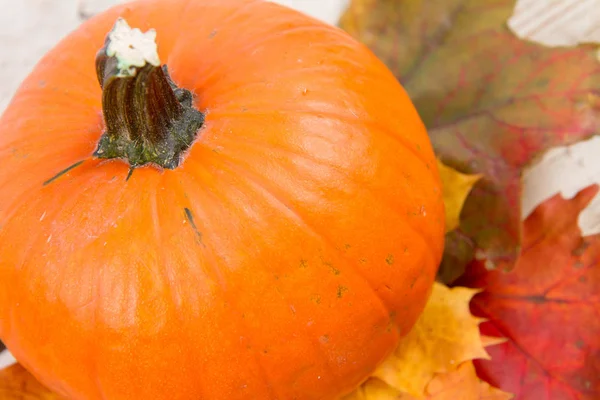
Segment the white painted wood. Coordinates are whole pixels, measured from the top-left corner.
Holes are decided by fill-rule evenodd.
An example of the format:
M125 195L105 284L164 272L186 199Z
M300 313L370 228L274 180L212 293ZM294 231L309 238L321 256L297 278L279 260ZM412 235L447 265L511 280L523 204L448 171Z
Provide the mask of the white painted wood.
M337 24L339 18L349 3L349 0L271 0L271 1L285 5L303 12L331 24Z
M518 37L529 39L548 46L572 46L581 43L600 43L600 0L518 0L513 14L508 21L508 25Z
M6 350L0 353L0 369L13 364L17 361L15 359L9 351Z
M59 39L65 35L79 24L76 0L0 0L0 68L0 113L4 110L14 92L22 81L41 57L56 44Z
M567 198L573 198L580 190L593 184L600 184L600 137L596 136L590 139L570 146L558 147L550 150L544 154L540 161L526 170L523 175L522 218L526 218L534 209L539 204L558 193ZM596 196L593 200L579 216L578 223L583 235L588 235L600 233L600 196Z

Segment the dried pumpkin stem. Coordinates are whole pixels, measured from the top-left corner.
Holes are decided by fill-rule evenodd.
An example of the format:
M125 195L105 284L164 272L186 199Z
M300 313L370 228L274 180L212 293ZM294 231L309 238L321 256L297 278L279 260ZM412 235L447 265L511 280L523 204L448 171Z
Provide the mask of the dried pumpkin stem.
M98 79L102 88L102 105L106 129L99 142L94 155L99 158L117 158L126 160L133 168L150 163L169 169L177 168L181 160L182 153L190 147L204 121L204 115L192 106L193 97L190 91L177 87L169 77L166 66L161 67L155 40L156 34L154 30L143 33L138 29L131 29L124 19L118 19L96 57L96 68Z

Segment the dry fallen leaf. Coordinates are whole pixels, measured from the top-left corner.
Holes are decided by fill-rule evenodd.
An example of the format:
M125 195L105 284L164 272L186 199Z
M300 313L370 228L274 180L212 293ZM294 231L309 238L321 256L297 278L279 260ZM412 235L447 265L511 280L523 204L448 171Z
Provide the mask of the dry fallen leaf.
M477 358L490 358L483 346L483 340L488 344L494 344L493 340L481 337L479 330L481 319L473 317L469 310L469 301L479 291L460 287L451 289L437 282L423 313L409 334L405 337L392 355L379 367L370 380L345 400L384 400L400 394L407 394L417 397L424 396L428 386L437 375L455 371L461 363Z
M463 174L449 167L438 161L438 168L443 186L443 195L446 213L446 232L456 229L459 225L459 220L463 205L466 199L473 187L481 178L482 174Z
M444 374L438 374L427 386L425 397L416 397L406 394L399 395L396 399L399 400L507 400L512 399L512 395L492 387L478 378L474 366L470 360L459 365L455 371Z
M397 400L400 395L400 392L379 379L375 378L370 378L353 392L342 399L343 400Z
M406 88L428 128L436 153L445 164L462 172L485 175L483 179L476 184L463 209L460 229L449 236L445 263L467 263L476 253L487 261L489 267L513 268L521 243L521 170L546 149L559 145L572 143L600 133L600 108L590 100L600 89L600 69L593 46L573 48L550 48L519 39L506 26L515 4L515 0L353 0L340 25L372 49L390 68Z
M343 400L508 400L512 398L512 395L492 387L488 384L477 377L472 361L466 361L458 366L456 370L452 372L443 374L437 374L428 384L425 392L422 396L418 397L407 394L394 389L377 378L371 378L358 390L349 397Z
M61 400L62 398L52 393L38 382L32 375L19 364L15 364L0 370L0 399L5 400Z
M460 237L463 235L461 231L456 229L459 225L460 215L466 199L475 184L481 179L482 175L478 174L463 174L445 165L438 159L438 168L443 186L443 192L446 215L446 234L445 241L448 243L456 243L455 237ZM447 284L451 283L464 273L464 267L467 260L459 261L462 254L456 247L451 246L446 248L445 255L438 271L437 277L438 281Z
M478 291L459 287L450 289L443 285L436 284L423 313L411 331L402 341L392 356L387 359L377 370L373 375L401 392L417 396L421 395L435 374L449 372L455 370L460 363L477 358L490 358L483 346L479 330L479 324L481 320L472 316L469 309L469 303L471 299Z
M592 186L580 192L570 201L557 195L542 204L524 222L524 249L513 271L509 273L485 270L485 259L474 262L459 283L486 289L472 300L472 308L475 313L490 320L481 327L485 334L505 337L507 342L489 349L493 359L475 362L480 376L493 385L516 394L516 400L600 400L600 234L582 238L577 225L577 216L597 193L597 186Z

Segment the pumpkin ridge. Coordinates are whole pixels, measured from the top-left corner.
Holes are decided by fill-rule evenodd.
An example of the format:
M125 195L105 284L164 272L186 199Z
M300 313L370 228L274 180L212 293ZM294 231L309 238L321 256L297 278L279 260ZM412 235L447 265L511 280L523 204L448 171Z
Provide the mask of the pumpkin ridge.
M400 144L404 148L405 148L410 152L424 165L429 167L430 163L427 159L427 157L416 148L417 144L412 142L405 137L400 135L397 135L390 131L390 129L383 126L376 121L370 120L364 120L365 125L369 125L376 129L381 135L387 137ZM431 168L426 168L430 171L429 173L431 178L435 179L436 173L431 170Z
M334 369L331 365L326 354L323 343L321 343L318 339L313 337L310 341L314 348L316 348L323 360L327 360L324 364L329 372L330 375L338 378L331 381L335 383L335 391L338 393L343 393L338 383L339 375L334 373Z
M206 244L208 245L202 245L209 250L202 259L207 267L206 269L217 275L218 279L208 276L207 277L214 282L218 282L218 286L221 296L227 297L227 304L233 311L239 315L243 315L241 308L236 300L236 296L228 296L228 290L219 266L212 255L213 251L211 243ZM265 385L271 397L268 400L282 398L285 398L280 396L273 396L274 392L274 388L270 383L271 380L264 365L261 360L258 347L253 344L254 340L252 340L250 344L252 348L250 352L260 372L260 376ZM241 332L252 332L244 318L236 318L237 325L243 328Z
M263 193L266 193L270 198L283 205L290 212L296 216L295 212L263 185L256 181L248 177L247 172L242 173L243 168L239 168L232 162L221 159L220 162L226 165L222 169L233 175L244 175L248 182L252 182L254 187ZM251 352L260 370L266 386L271 394L269 399L282 399L285 397L277 396L273 396L273 392L278 392L273 386L269 384L269 376L264 368L259 348L253 345ZM339 378L339 374L335 374L323 348L323 344L319 342L317 338L312 337L309 342L322 356L322 360L326 360L325 365L330 372L330 375ZM384 309L387 310L387 308L368 282L363 275L357 272L353 269L353 274L365 282ZM324 238L305 223L301 218L296 218L301 226L311 229L316 237L322 242ZM241 309L235 301L235 296L228 298L228 304L241 315ZM293 304L287 298L283 292L277 292L282 296L282 301L286 304ZM242 322L240 322L247 332L254 332L247 328L247 324L245 319L241 318ZM335 379L336 392L341 393L340 387L337 383L339 380ZM206 261L212 264L213 271L220 268L211 261ZM390 315L386 310L384 316ZM226 293L225 287L220 288ZM329 246L326 243L326 246L333 248L333 245ZM197 164L202 165L202 163Z
M291 148L280 146L273 148L269 148L269 150L279 153L293 155L306 160L317 165L330 168L347 177L350 177L349 173L339 166L317 158L315 158L308 152ZM249 146L263 146L266 144L258 140L250 139L246 136L234 137L228 136L224 136L219 140L224 141L230 141L235 144L246 144ZM223 154L223 157L232 158Z
M315 164L330 168L343 176L350 177L349 173L344 169L336 165L312 158L309 153L287 148L280 146L274 148L276 152L288 153L305 159ZM419 230L415 224L410 222L408 218L406 218L402 221L404 225L418 236L425 244L429 248L434 248L435 241L432 234L428 234L422 230ZM220 140L229 140L235 143L247 143L250 145L265 145L258 140L251 139L243 136L239 137L235 137L224 135ZM397 206L391 204L388 198L384 197L377 197L370 188L366 188L366 191L372 196L374 200L378 201L387 206L392 211L397 209ZM221 154L221 156L228 159L235 164L235 160L225 154ZM406 148L407 146L402 147Z
M408 150L425 165L429 164L426 156L415 148L415 143L411 142L403 136L394 134L386 129L376 121L367 119L360 119L361 123L373 126L382 136L388 137L402 145L402 147ZM340 113L331 112L320 110L309 109L305 110L294 108L285 108L279 107L277 111L282 114L286 114L291 115L295 114L302 115L309 115L313 116L317 114L328 118L337 120L343 123L354 124L359 119L354 119L349 115L344 115ZM248 110L244 112L234 111L216 111L211 113L211 117L224 116L247 117L251 111L252 116L259 115L266 115L271 113L271 111L252 110ZM432 179L435 175L433 172L431 172Z
M224 294L227 290L227 285L226 280L221 270L211 258L212 245L209 236L208 240L198 241L198 237L196 233L196 243L201 245L202 249L202 252L197 253L201 258L202 262L199 262L198 266L210 281L215 283ZM182 192L184 197L187 197L184 187L184 183L179 179L173 179L173 189L176 187L181 194ZM197 199L194 203L189 203L184 207L189 209L194 216L199 214L196 211L196 207L200 207L202 209L204 205L199 205ZM190 179L194 182L198 182L195 178L195 173L188 173L184 175L186 179ZM210 225L204 229L198 228L199 223L195 220L193 221L200 232L206 231L210 232ZM205 169L203 163L200 162L195 164ZM217 201L217 199L211 199L208 201ZM178 207L182 207L181 203Z
M251 172L238 167L232 162L223 160L223 163L227 164L233 173L242 175L258 189L270 197L282 206L289 212L285 214L296 216L296 221L312 232L312 234L321 239L324 245L334 250L339 255L345 259L349 259L344 252L343 249L339 249L331 240L324 235L320 233L310 224L306 220L298 211L298 210L282 199L282 197L276 194L276 190L267 184L262 182L263 180L255 174ZM385 316L389 317L390 313L389 308L379 296L369 280L355 268L350 268L353 273L364 281L370 289L374 296L382 307ZM351 262L347 265L352 265L352 260L347 260ZM398 326L396 330L398 334Z
M435 248L435 241L433 237L422 230L418 229L416 224L410 222L410 218L403 218L402 221L406 228L414 233L425 243L426 247L431 248ZM371 189L367 189L367 191L373 198L378 200L384 205L390 209L390 211L397 210L397 206L393 205L387 198L381 198L376 196ZM427 255L431 255L428 252Z

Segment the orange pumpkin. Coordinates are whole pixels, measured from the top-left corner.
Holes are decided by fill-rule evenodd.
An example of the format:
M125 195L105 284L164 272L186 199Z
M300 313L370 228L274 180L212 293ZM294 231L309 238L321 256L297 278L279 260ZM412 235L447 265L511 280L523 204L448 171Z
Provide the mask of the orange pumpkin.
M19 361L49 388L72 399L257 399L333 399L352 390L372 372L414 324L428 297L442 252L444 224L441 187L433 153L423 125L401 85L375 56L340 30L283 7L263 1L239 0L147 0L116 7L85 23L45 56L19 89L0 122L0 336ZM160 63L167 66L169 75L156 65L124 66L107 50L112 42L105 37L119 16L143 31L155 28Z

